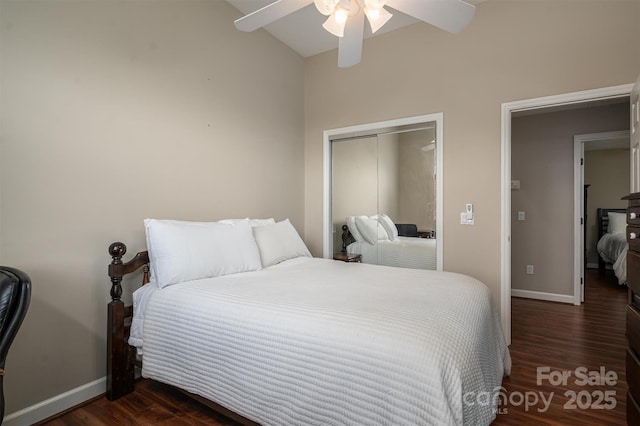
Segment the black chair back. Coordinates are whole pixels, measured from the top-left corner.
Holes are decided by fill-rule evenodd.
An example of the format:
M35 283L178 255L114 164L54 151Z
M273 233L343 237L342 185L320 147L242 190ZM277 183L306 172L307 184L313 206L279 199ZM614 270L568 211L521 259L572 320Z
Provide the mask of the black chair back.
M27 312L30 301L31 293L31 281L27 274L17 269L8 267L0 266L0 425L4 417L4 399L3 382L5 362L10 347L18 331Z
M398 235L401 236L412 237L416 237L418 236L417 229L417 225L415 224L395 224L397 229L398 229Z

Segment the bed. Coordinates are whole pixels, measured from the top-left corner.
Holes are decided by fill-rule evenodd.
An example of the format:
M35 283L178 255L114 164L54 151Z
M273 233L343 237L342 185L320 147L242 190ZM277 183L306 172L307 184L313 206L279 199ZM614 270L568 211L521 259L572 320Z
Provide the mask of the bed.
M610 264L620 285L626 284L626 257L628 249L628 245L626 237L626 209L597 208L598 230L598 236L597 249L599 256L599 270L604 271L607 264Z
M510 371L510 359L490 290L481 282L462 274L349 263L312 257L288 220L261 226L232 224L211 232L202 230L214 224L198 223L183 233L184 222L156 221L147 230L148 249L125 262L126 245L118 242L108 247L112 260L109 269L112 284L109 314L107 397L113 400L133 390L133 366L136 360L144 377L174 386L245 424L280 425L386 424L391 425L488 425L495 417L503 376ZM146 285L135 291L133 307L126 307L121 299L123 277L142 269ZM208 255L224 253L224 262L217 262ZM257 252L261 265L254 263Z
M350 254L360 254L362 263L418 269L436 269L436 246L437 240L433 238L418 238L415 225L407 224L395 224L386 214L367 216L347 216L347 224L343 226L343 250ZM407 230L414 230L403 235L399 230Z

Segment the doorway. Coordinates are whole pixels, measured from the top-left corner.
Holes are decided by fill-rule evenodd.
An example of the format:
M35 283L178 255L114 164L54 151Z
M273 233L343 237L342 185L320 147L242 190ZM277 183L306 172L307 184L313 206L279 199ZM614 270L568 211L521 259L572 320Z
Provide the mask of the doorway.
M512 258L511 254L512 220L512 167L511 163L512 147L512 115L519 112L542 110L562 109L605 100L629 96L631 92L632 84L572 93L512 102L502 104L501 169L501 308L502 325L507 342L511 343L511 294Z
M627 203L620 198L630 193L630 171L628 167L630 155L630 130L622 130L578 135L574 136L574 304L578 305L585 301L586 268L600 269L605 263L602 257L606 257L606 262L614 266L614 272L622 283L626 281L626 268L617 265L617 259L622 253L622 244L623 236L612 234L605 236L607 230L602 228L602 224L610 219L607 211L624 210ZM598 252L603 249L603 256Z

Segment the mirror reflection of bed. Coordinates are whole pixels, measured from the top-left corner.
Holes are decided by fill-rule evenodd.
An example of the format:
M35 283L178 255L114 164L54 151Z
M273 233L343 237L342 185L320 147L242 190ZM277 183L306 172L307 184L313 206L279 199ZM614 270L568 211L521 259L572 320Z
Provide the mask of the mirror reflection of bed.
M626 232L626 210L618 208L597 208L597 214L598 232L597 251L599 256L598 263L598 268L600 272L605 272L608 267L612 269L620 285L626 284L626 258L628 247Z
M347 224L342 226L342 250L350 255L361 254L361 263L366 263L417 269L436 269L436 241L434 231L417 231L417 224L396 224L387 214L378 214L369 216L347 216Z
M365 263L420 269L437 269L436 244L436 134L435 123L428 123L420 128L399 128L387 129L371 134L332 141L332 196L333 250L334 256L341 254L360 255L360 262Z

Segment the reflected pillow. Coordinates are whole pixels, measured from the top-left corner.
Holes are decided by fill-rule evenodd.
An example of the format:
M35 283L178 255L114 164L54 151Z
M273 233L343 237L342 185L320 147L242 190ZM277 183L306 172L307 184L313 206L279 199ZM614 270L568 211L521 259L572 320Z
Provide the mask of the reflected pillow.
M398 230L394 223L388 215L384 214L377 215L378 220L385 230L388 236L388 239L393 241L398 239Z
M365 216L356 216L355 219L356 226L358 230L366 242L370 244L375 245L378 240L388 240L389 238L386 231L378 221L378 220Z
M253 271L261 269L260 255L251 227L247 221L230 224L214 222L192 222L169 220L145 219L144 222L149 258L153 276L160 288L185 281L221 276L235 273Z
M260 255L263 267L271 266L289 259L297 258L302 256L311 257L311 254L296 230L287 218L286 220L273 224L254 227L253 231Z
M608 225L607 232L613 234L624 234L626 231L626 213L608 212Z
M351 234L356 241L356 242L360 242L364 241L364 239L362 235L357 228L355 221L355 217L353 216L348 216L347 219L347 225Z

